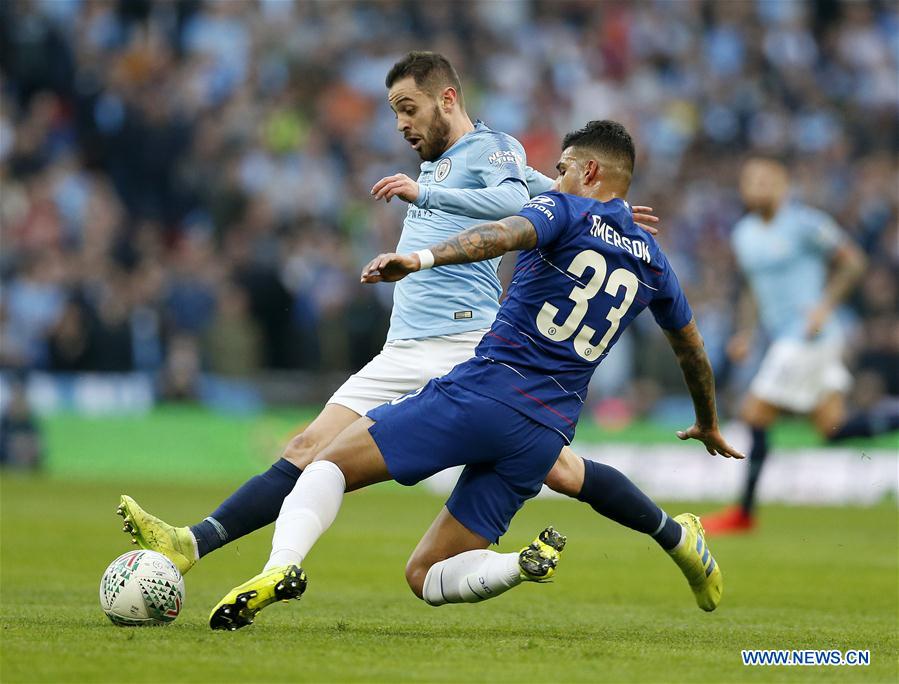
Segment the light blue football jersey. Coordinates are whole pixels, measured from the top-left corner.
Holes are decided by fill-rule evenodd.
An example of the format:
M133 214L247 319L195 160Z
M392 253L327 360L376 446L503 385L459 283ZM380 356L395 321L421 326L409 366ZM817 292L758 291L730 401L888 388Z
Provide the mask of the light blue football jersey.
M732 236L732 244L738 263L748 282L756 301L762 327L772 341L784 338L798 339L804 336L807 314L821 302L825 292L829 261L834 250L847 239L844 233L830 216L816 209L797 203L788 203L783 205L768 224L756 213L746 215L736 224ZM841 335L841 327L836 316L832 316L821 333L821 337L835 337Z
M484 208L473 195L470 199L472 204L470 212L451 212L433 208L440 201L428 202L431 191L436 199L442 189L482 189L504 185L504 203L495 206L496 220L515 214L529 200L525 174L526 158L522 145L510 135L493 131L478 120L473 131L463 136L436 161L421 163L419 206L409 204L396 252L407 253L430 247L484 220ZM475 263L444 266L414 273L396 283L388 340L430 337L464 332L490 327L498 310L501 287L497 274L500 258Z
M528 193L531 198L553 190L554 179L544 175L529 166L526 169L526 179L528 187Z

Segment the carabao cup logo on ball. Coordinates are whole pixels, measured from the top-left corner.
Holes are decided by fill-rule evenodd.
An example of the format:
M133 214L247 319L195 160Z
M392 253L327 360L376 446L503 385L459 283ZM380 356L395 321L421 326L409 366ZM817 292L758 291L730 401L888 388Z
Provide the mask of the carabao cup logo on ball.
M100 606L113 623L122 626L159 625L173 621L178 615L183 605L185 592L183 578L175 566L163 555L153 551L141 550L126 553L114 560L105 571L100 584Z

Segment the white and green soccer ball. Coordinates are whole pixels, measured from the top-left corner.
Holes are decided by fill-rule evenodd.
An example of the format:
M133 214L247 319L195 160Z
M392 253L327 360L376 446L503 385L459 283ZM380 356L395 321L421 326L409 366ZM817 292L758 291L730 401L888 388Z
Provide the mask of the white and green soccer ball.
M104 573L100 583L99 596L102 609L114 624L121 626L163 625L173 621L179 614L184 603L185 587L182 575L170 560L158 552L146 550L135 550L121 555L110 564Z

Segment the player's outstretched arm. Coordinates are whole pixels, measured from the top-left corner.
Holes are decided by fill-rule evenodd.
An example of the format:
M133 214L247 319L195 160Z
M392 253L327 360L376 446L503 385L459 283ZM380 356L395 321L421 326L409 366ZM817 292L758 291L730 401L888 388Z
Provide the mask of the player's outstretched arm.
M361 283L396 282L409 274L424 268L454 264L469 263L491 259L511 251L533 248L537 242L537 232L530 221L520 216L513 216L497 221L476 225L428 249L411 254L401 255L393 253L381 254L370 262L362 271Z
M403 173L381 178L371 189L371 194L376 201L382 199L389 203L394 196L421 208L433 210L439 210L475 219L492 220L499 216L509 215L519 210L528 199L527 191L520 181L510 178L496 185L477 188L449 188L431 184L421 185Z
M664 330L680 366L693 402L696 419L695 424L686 430L678 431L677 435L681 440L696 439L704 443L708 452L713 455L718 454L726 457L744 458L744 456L727 443L719 432L715 398L714 378L710 362L705 351L703 341L695 322L692 318L689 324L678 330Z
M867 260L863 252L856 246L847 240L835 249L832 256L832 267L823 299L808 315L805 330L807 338L812 339L819 334L832 314L853 290L864 275L867 264Z

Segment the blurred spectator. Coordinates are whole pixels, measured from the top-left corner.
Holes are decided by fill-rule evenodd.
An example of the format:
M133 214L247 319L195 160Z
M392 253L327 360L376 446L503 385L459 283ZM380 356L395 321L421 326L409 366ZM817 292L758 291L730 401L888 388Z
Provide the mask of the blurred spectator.
M212 322L205 333L203 345L209 371L226 376L251 376L262 368L262 337L257 325L250 315L249 297L244 289L236 283L229 281L221 288L218 309Z
M53 371L64 372L77 372L91 369L91 325L86 307L82 301L73 297L68 300L52 328L48 338L49 355L48 368Z
M17 378L8 383L9 395L6 399L5 406L0 417L0 467L16 469L39 470L43 463L44 445L38 424L33 416L26 396L24 383Z
M66 296L62 281L60 258L58 253L41 250L24 255L19 265L20 269L4 290L4 304L6 332L7 353L23 359L25 367L44 367L47 362L46 336L63 314Z
M250 375L261 368L357 369L380 347L389 314L390 288L363 289L357 272L372 254L395 247L405 206L373 204L366 191L380 176L417 169L384 101L383 76L403 51L424 46L447 53L463 76L469 113L522 139L533 166L551 173L561 135L593 118L617 118L633 129L639 152L633 198L654 206L663 220L662 239L692 299L717 371L727 370L720 350L729 333L735 283L728 234L742 211L735 189L736 172L747 153L773 153L789 162L798 197L834 215L871 256L872 268L854 303L859 325L852 354L860 370L860 394L898 393L899 321L897 317L897 160L899 156L899 7L879 0L623 2L586 0L356 1L299 0L142 2L13 0L0 3L0 321L0 362L12 367L102 371L162 369L170 397L193 397L198 372ZM641 410L663 387L680 391L679 376L656 374L660 365L633 350L621 367ZM661 348L655 331L637 328L632 350Z
M172 401L186 401L195 400L199 394L200 372L201 366L199 345L196 338L188 335L181 334L171 337L161 377L160 394L164 399Z

